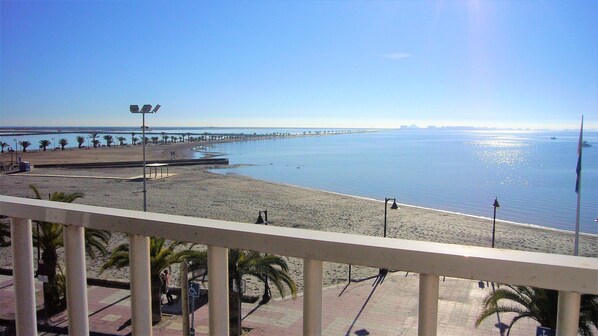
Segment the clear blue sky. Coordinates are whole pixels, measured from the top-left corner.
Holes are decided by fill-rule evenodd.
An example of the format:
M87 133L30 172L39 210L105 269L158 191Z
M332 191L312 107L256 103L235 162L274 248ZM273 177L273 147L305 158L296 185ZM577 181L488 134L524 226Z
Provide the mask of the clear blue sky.
M162 104L159 114L148 116L149 126L363 127L396 127L404 124L555 128L578 128L580 115L585 114L587 128L598 128L598 1L448 1L357 1L1 1L0 124L6 126L136 126L141 116L128 113L129 104Z

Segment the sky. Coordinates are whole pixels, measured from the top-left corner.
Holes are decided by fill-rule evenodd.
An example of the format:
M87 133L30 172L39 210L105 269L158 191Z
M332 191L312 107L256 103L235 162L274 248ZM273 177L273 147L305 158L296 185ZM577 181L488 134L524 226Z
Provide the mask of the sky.
M129 104L161 104L158 113L146 116L147 126L164 126L393 128L402 125L417 125L563 129L578 128L583 113L586 129L598 128L598 1L542 1L538 0L496 1L95 1L0 1L0 126L140 126L140 115L129 113Z

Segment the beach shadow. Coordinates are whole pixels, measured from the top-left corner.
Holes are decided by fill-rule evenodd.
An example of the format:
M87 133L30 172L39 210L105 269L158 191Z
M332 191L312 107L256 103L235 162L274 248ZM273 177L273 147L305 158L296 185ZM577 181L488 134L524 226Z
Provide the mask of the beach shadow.
M501 336L504 336L505 331L508 329L508 325L505 324L501 322L500 315L501 314L497 313L497 324L495 324L495 328L496 326L499 330ZM495 284L493 281L491 284L493 294L495 291Z
M356 331L355 330L355 335L362 336L370 335L370 332L365 329L361 329Z
M113 306L121 302L130 298L130 295L128 295L124 297L94 312L88 315L91 317Z
M182 301L178 296L172 304L168 304L162 305L162 313L172 315L182 315ZM191 313L193 307L195 311L207 304L208 300L207 296L203 296L199 297L194 297L194 303L190 298L189 303L189 312Z
M4 286L0 287L0 290L13 286L13 283L11 282L9 283Z
M350 281L344 286L342 290L339 294L338 297L342 296L344 293L348 288L351 283L360 283L369 280L376 279L379 277L379 273L378 275L369 276L369 277L358 279L350 279Z
M351 282L359 283L365 281L377 278L379 276L377 275L372 275L374 276L365 277L367 278L357 279L352 279Z
M343 288L341 292L339 293L338 297L342 296L342 294L346 291L349 286L351 282L348 282Z
M128 327L130 327L132 323L132 321L133 320L129 319L123 323L117 330L117 331L121 331L127 328Z
M377 278L373 285L373 287L370 293L366 299L351 325L347 331L345 335L345 336L349 336L351 333L351 331L354 326L370 300L378 286L380 282ZM367 332L366 330L362 329L360 330L355 332L363 332L363 331ZM366 335L368 334L363 334Z
M379 273L373 285L371 286L382 284L384 281L388 273L388 269L381 268L379 271Z
M257 305L250 311L244 316L240 319L243 321L244 320L255 312L260 308L266 304L260 303Z

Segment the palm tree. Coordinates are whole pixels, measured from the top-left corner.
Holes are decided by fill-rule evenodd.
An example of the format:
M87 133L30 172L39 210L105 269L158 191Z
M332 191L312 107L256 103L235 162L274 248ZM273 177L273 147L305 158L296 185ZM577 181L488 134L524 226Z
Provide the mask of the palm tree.
M40 147L41 149L42 147L43 151L46 151L47 146L50 146L51 145L51 141L46 139L39 141Z
M124 137L120 136L118 137L117 138L118 142L119 140L119 145L122 146L123 146L126 139Z
M165 238L160 238L150 237L150 266L151 288L152 321L154 324L161 321L160 288L160 272L174 264L180 263L195 252L188 249L176 251L177 247L188 244L177 241L173 241L167 245ZM129 244L121 244L113 250L110 258L101 268L101 272L109 268L120 268L128 266L130 262L129 257Z
M4 148L9 146L9 144L5 142L0 141L1 153L4 153Z
M151 139L153 143L153 144L157 145L158 143L159 137L155 136L154 136L152 137L151 138Z
M511 321L507 335L509 335L513 325L519 320L523 318L530 318L538 322L541 326L552 329L556 329L558 298L558 291L525 286L515 286L507 285L489 294L484 300L484 309L476 321L476 327L486 318L495 314L502 313L513 313L517 314ZM592 336L592 324L594 328L598 327L598 297L593 295L582 295L581 300L581 307L579 325L579 333L584 336ZM511 301L511 304L499 304L499 301Z
M92 140L93 147L96 148L99 143L99 142L100 141L96 142L96 138L98 135L98 133L92 133L91 132L90 137Z
M33 244L39 246L42 251L41 260L38 266L38 272L47 276L48 282L44 283L43 292L45 307L50 315L64 310L66 304L66 300L64 288L64 277L58 263L58 256L57 249L64 246L63 235L63 226L59 224L46 222L37 222L39 230L34 231L33 236ZM91 229L85 229L85 241L86 251L91 258L96 258L96 251L103 255L108 253L106 246L111 236L111 232ZM71 203L77 199L83 197L83 194L79 192L71 193L55 192L49 195L49 201L56 201L60 202ZM35 194L37 199L42 199L40 192L34 185L29 185Z
M78 136L77 135L76 140L78 144L78 148L80 149L84 143L85 142L85 138L82 136Z
M27 147L29 147L31 144L31 142L25 140L18 143L22 146L22 152L24 152L25 154Z
M113 142L113 136L111 135L104 135L103 138L105 140L108 147L111 147L111 145Z
M136 133L135 132L131 132L131 135L132 145L134 145L137 143L135 142L139 140L136 138L135 137ZM137 139L138 140L134 140L136 139Z
M234 250L230 250L228 263L229 267L229 291L230 295L229 299L230 315L230 335L240 335L241 327L241 293L233 288L241 289L242 278L247 275L252 276L263 282L268 281L277 289L281 296L285 297L285 287L288 287L293 298L296 297L297 289L296 284L290 275L288 265L284 259L279 256L259 253L254 251ZM194 264L203 265L207 265L207 252L196 252L188 259Z
M161 132L161 135L163 139L163 143L166 143L166 141L168 138L168 137L165 132Z
M60 138L62 139L59 139L59 145L61 146L61 150L64 150L64 148L67 144L68 146L68 140L64 138Z
M6 247L10 245L9 239L10 237L10 228L8 224L4 222L0 222L0 247ZM3 220L7 216L0 216Z

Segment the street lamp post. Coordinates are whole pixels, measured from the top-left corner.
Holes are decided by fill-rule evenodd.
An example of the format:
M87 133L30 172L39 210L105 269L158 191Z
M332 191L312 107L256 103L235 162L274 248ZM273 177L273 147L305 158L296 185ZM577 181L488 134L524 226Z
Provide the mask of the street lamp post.
M152 105L146 104L140 110L138 105L130 105L130 113L142 113L142 129L143 137L145 140L145 113L156 113L160 109L161 105L157 104L152 111ZM147 199L146 192L147 194L146 185L146 147L144 141L143 146L143 210L147 212Z
M493 204L493 220L492 239L492 248L496 247L495 246L495 232L496 214L497 208L500 207L500 206L498 201L496 197L495 200Z
M393 204L391 205L391 209L398 209L398 206L396 202L396 198L385 198L384 215L384 232L383 236L386 237L387 235L387 205L388 201L393 200Z
M383 236L386 237L387 235L387 205L388 201L393 200L393 204L391 205L391 209L395 210L399 208L396 202L396 198L389 198L385 197L384 210L384 229ZM379 277L384 278L388 272L388 268L380 268L379 271ZM350 281L350 274L349 276L349 283ZM351 272L351 267L350 270Z
M264 289L264 293L262 299L261 304L265 304L269 302L271 298L269 285L267 276L266 274L264 282L265 284ZM258 217L255 223L258 224L262 224L267 225L268 223L268 219L267 215L268 211L264 210L265 211L259 211L258 213ZM262 212L264 215L264 217L262 217Z
M53 149L57 148L56 147L55 144L55 139L56 138L52 137L53 145Z

